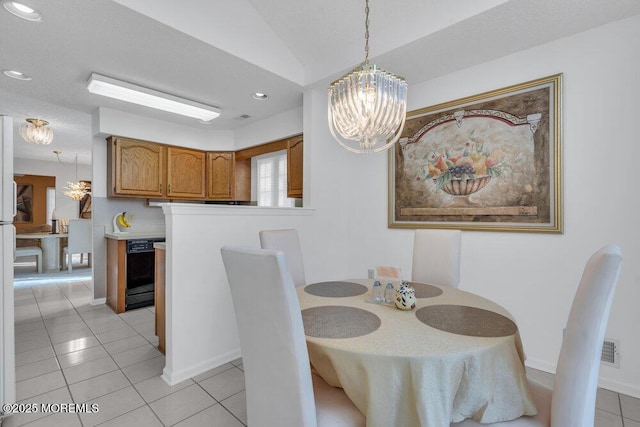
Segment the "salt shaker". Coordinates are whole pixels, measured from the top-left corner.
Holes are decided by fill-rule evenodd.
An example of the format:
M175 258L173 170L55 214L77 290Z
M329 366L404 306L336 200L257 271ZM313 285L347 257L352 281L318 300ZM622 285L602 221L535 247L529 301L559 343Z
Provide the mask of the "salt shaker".
M396 293L392 283L388 282L386 286L384 293L384 302L389 303L393 303L395 298Z
M381 285L380 281L376 280L373 285L372 292L372 300L375 302L383 302L384 300L384 290Z

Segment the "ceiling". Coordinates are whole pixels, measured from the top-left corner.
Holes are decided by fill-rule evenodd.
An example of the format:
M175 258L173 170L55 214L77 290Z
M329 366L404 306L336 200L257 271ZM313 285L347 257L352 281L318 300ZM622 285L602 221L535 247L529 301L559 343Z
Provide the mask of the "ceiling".
M56 136L50 146L34 146L15 137L15 157L55 161L54 149L63 151L64 159L79 155L79 163L91 163L91 115L99 106L179 124L213 130L232 130L302 105L302 92L306 86L324 86L364 60L364 1L333 0L90 0L23 0L43 14L43 22L35 23L17 18L0 7L0 69L16 69L34 78L29 83L0 76L0 113L15 117L16 129L28 116L49 120ZM636 0L487 0L370 0L370 56L375 64L407 78L410 98L413 84L640 13L640 3ZM224 113L209 126L194 120L89 94L85 84L93 72L221 108ZM251 93L258 91L269 94L267 101L252 100Z

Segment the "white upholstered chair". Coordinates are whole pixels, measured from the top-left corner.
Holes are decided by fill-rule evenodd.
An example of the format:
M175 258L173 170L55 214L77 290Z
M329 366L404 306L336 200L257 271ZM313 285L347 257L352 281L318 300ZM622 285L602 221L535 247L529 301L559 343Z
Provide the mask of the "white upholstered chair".
M460 282L461 236L461 230L427 229L427 230L415 230L412 269L412 281L452 287L457 288Z
M268 427L294 426L299 427L332 426L365 426L365 419L340 388L331 387L318 376L311 373L300 308L290 272L287 268L283 252L253 248L223 247L221 251L231 291L239 333L245 377L248 425Z
M64 258L66 261L68 272L72 273L72 254L88 254L88 265L91 266L92 240L92 231L91 220L85 219L74 219L69 220L68 229L68 246L63 247Z
M17 257L36 256L36 266L38 273L42 273L43 268L42 265L43 254L42 249L38 246L26 246L22 247L17 247L15 251L15 256Z
M291 271L293 278L294 285L297 287L306 285L306 281L304 269L303 258L297 230L293 229L283 229L279 230L262 230L259 234L262 249L272 249L281 250L285 254L287 264Z
M528 381L539 413L532 417L525 416L512 421L493 424L500 427L533 426L558 427L594 427L595 405L601 352L612 300L620 272L622 258L620 248L614 245L608 245L596 252L588 261L572 304L558 361L553 391L530 381ZM451 426L462 427L472 427L487 426L471 420L466 420Z

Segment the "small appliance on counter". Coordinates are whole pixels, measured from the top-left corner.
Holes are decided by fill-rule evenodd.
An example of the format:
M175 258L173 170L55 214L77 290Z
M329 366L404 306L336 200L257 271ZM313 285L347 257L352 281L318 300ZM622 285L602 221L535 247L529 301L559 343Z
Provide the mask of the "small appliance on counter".
M123 234L128 233L131 226L130 222L131 218L131 213L127 219L127 212L122 212L115 215L113 219L113 234Z

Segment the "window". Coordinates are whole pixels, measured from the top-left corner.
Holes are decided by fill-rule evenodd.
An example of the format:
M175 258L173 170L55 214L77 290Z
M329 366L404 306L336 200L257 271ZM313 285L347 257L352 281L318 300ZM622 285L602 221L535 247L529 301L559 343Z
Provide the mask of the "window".
M53 217L53 213L56 207L56 191L55 187L46 187L46 213L47 223L50 223Z
M287 158L286 151L280 151L255 157L255 165L257 173L257 206L290 207L295 207L295 199L291 198L287 198Z

